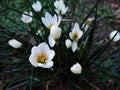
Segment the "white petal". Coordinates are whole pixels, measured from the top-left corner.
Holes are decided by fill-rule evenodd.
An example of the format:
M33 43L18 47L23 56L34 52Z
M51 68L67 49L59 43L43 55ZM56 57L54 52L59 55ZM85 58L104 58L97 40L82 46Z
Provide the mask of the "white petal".
M41 19L44 25L48 28L50 25L49 21L47 21L47 19L42 17Z
M69 35L71 39L73 39L72 34L72 32L70 32Z
M45 64L37 63L38 66L44 68L52 68L53 64L54 64L53 61L51 61Z
M78 32L80 30L78 22L77 24L76 22L73 28L72 32Z
M70 39L66 39L65 44L67 48L70 48L72 44L71 40Z
M72 46L72 51L75 52L77 48L77 42L75 41L73 41Z
M56 13L53 17L54 24L58 25L57 24L57 18Z
M115 42L117 41L120 40L120 32L117 31L117 30L115 30L110 33L110 39L112 39L114 37L113 41ZM117 35L114 37L115 34ZM118 32L118 33L117 32ZM117 34L116 33L117 33Z
M29 15L32 16L33 16L32 12L29 12Z
M37 67L37 57L33 55L30 55L29 60L31 64L35 67Z
M70 69L72 73L76 74L80 74L82 70L82 68L80 64L78 63L77 63L73 65Z
M62 18L61 16L58 16L58 20L57 25L58 27L61 22Z
M52 47L54 47L55 43L56 43L54 39L50 36L48 38L49 45Z
M53 23L54 22L52 17L50 13L46 12L45 17L47 18L48 22L50 22L52 25Z
M83 31L79 30L78 33L78 39L77 40L81 38L83 34Z
M57 27L59 26L53 25L50 30L50 35L54 40L58 40L60 38L61 34L61 28Z
M48 62L52 60L55 55L55 51L53 50L49 50L48 58Z
M9 40L8 44L12 47L16 49L22 47L22 43L16 40L17 39L12 39L10 40Z
M58 9L55 9L55 11L59 16L60 12Z
M38 48L39 47L35 46L31 49L31 54L36 55L38 55L39 51L38 53Z
M50 49L48 45L44 42L40 44L39 45L38 47L39 53L43 53L48 54L48 52Z

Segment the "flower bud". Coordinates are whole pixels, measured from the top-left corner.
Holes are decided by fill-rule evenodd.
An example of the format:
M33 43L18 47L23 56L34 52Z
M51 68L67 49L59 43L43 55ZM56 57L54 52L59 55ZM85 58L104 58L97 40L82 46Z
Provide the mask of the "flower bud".
M112 39L114 37L114 39L113 39L114 42L120 40L120 33L117 30L111 32L109 36L110 36L110 39ZM117 33L118 32L118 33ZM116 33L117 33L117 34ZM116 35L116 36L115 36ZM115 36L115 37L114 36Z
M50 30L50 36L56 40L60 38L61 34L61 27L60 29L57 25L53 25Z
M42 8L41 4L38 0L37 2L32 4L32 8L37 12L40 12Z
M73 65L70 69L72 73L76 74L80 74L82 70L82 68L80 64L78 63L77 63Z
M12 47L16 49L21 47L22 45L23 44L15 39L10 39L12 40L9 40L8 44Z
M72 43L70 39L67 39L65 42L66 47L69 48L71 47Z

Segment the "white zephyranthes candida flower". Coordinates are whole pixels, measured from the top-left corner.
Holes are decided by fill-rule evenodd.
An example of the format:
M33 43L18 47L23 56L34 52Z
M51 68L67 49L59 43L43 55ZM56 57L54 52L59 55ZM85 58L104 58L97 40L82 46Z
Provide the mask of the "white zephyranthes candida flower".
M53 25L51 28L50 32L50 36L48 38L49 45L52 47L54 46L56 41L54 40L58 40L60 38L61 34L61 28L56 25Z
M38 45L39 46L34 46L31 51L31 54L29 58L30 63L35 67L49 68L51 68L53 66L54 62L51 60L53 59L55 55L55 51L50 49L48 45L49 44L47 44L44 42Z
M52 17L50 13L46 12L45 15L46 16L41 18L41 19L44 25L49 29L51 29L52 26L55 25L59 26L61 19L62 18L58 17L55 15Z
M66 39L65 44L67 48L70 48L72 44L71 40L70 39Z
M12 47L16 49L21 47L22 45L23 44L15 39L10 39L12 40L9 40L8 44Z
M111 32L109 36L110 36L110 39L112 39L114 37L113 41L115 42L116 41L120 40L120 32L118 32L117 30ZM115 38L114 35L116 35ZM118 32L118 33L117 32ZM116 33L117 33L117 34Z
M86 23L83 23L82 27L85 31L85 33L88 29L90 24L94 19L94 17L90 18L89 18L84 22Z
M81 74L82 68L80 64L78 63L77 63L73 65L70 69L72 73L77 74Z
M52 37L56 40L58 40L60 38L61 34L61 28L55 25L54 24L51 28L50 33L51 38Z
M59 15L63 15L67 12L68 8L69 7L66 7L63 1L64 0L58 0L60 1L56 0L54 3L55 9L56 7L55 12Z
M24 23L28 23L32 22L32 17L31 16L33 16L32 12L27 13L29 12L24 12L22 13L26 13L25 14L22 14L22 18L21 19ZM26 14L27 14L28 15L24 15ZM30 16L28 16L29 14Z
M72 32L69 33L70 38L73 40L72 47L72 51L75 52L77 48L78 44L77 46L77 41L82 37L83 33L84 32L80 30L78 23L75 23L74 28L73 26Z
M42 8L42 6L40 2L38 0L37 2L32 4L32 8L37 12L40 12Z

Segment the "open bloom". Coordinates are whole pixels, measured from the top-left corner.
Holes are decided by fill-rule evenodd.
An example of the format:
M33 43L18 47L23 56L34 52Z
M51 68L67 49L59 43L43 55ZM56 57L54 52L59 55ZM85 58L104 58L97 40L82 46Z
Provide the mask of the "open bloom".
M113 39L114 42L120 40L120 32L118 32L117 30L111 32L109 36L110 36L110 39L112 39L114 37L114 39ZM118 33L117 32L118 32ZM116 33L117 33L117 34ZM116 36L115 35L116 35ZM115 36L115 37L114 36Z
M59 15L63 15L67 12L68 8L69 7L66 7L63 1L64 0L58 0L60 1L56 0L54 3L55 9L56 7L55 12Z
M49 68L51 68L53 65L54 64L52 60L53 59L55 55L55 51L50 49L48 45L44 42L38 45L39 46L34 46L31 51L31 56L30 54L29 60L32 65L36 67Z
M61 34L61 28L56 25L53 25L52 28L51 26L50 35L48 39L49 44L52 48L54 46L56 41L54 40L58 40L60 38Z
M32 17L29 17L32 16L33 16L32 12L27 13L29 12L22 12L24 13L26 14L24 14L23 14L22 14L22 18L21 19L24 23L28 23L32 22ZM24 15L27 14L29 14L27 15ZM30 16L28 16L28 15L30 15Z
M40 2L38 0L37 2L32 4L32 8L37 12L40 12L42 8L42 6Z
M72 32L69 33L70 38L73 40L72 47L72 51L75 52L77 48L78 44L77 46L77 41L82 37L83 33L84 32L80 30L78 23L75 23L74 28L73 26Z
M66 39L65 44L67 48L70 48L72 44L71 40L70 39Z
M15 39L10 39L12 40L9 40L8 44L12 47L16 49L21 47L22 45L23 44Z
M80 64L78 63L77 63L73 65L70 69L72 73L76 74L80 74L82 70L82 68Z
M84 22L86 23L83 23L82 27L86 32L88 29L90 24L94 19L94 17L90 18L89 18Z
M51 29L52 26L55 25L59 26L61 19L62 18L58 17L55 15L52 17L50 13L46 12L45 15L46 16L41 18L41 19L44 25L49 29Z

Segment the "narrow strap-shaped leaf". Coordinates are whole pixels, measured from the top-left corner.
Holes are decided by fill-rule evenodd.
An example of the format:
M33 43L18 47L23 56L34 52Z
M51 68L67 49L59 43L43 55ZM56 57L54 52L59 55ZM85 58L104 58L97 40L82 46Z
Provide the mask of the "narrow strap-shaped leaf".
M97 0L97 1L91 10L87 15L81 24L80 28L81 28L83 24L88 18L94 10L95 9L97 5L101 0Z
M90 61L94 62L103 54L101 53L105 53L104 52L108 47L110 45L114 38L117 34L117 32L118 34L120 30L119 29L112 39L108 40L110 41L106 43L104 47L103 46L94 58L94 59Z
M32 10L35 14L37 18L37 19L41 21L41 19L35 11L32 6L29 0L26 0L26 1L29 5Z
M2 14L2 16L3 16L18 26L25 30L27 30L27 29L18 23L17 22L6 15Z
M83 53L82 57L82 61L83 59L85 64L87 61L87 57L85 56L88 56L90 49L91 46L93 41L94 32L96 24L97 14L97 6L96 4L95 13L95 18L92 25L93 25L91 30L90 31L89 36L88 34L87 40L85 44L85 49L84 47L83 51L82 55Z

